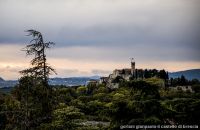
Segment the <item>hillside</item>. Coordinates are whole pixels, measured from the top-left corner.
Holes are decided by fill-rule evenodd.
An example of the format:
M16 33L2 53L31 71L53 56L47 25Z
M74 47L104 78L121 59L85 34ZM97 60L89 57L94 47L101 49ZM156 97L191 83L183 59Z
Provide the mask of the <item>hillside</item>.
M187 79L189 80L196 79L200 80L200 69L190 69L192 70L187 70L183 71L173 72L169 73L169 77L172 78L170 77L174 78L181 77L181 75L184 75L186 78Z
M51 85L60 85L73 86L84 85L91 79L95 79L97 80L101 77L97 76L93 76L89 77L77 77L61 78L50 78L49 83ZM0 88L10 87L14 87L18 82L17 80L3 80L1 77L0 79Z
M4 81L4 79L0 77L0 82L3 81Z

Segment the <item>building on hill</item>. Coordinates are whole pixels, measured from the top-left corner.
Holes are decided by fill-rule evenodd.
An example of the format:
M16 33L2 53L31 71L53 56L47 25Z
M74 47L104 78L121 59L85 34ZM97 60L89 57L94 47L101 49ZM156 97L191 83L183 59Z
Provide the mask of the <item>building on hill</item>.
M109 77L113 78L117 78L115 77L119 76L128 81L131 79L143 79L144 77L144 70L142 69L136 69L135 65L135 61L133 60L131 60L131 68L126 68L122 69L118 70L120 69L115 69L112 74L111 73Z
M109 79L109 77L100 77L99 83L102 84L106 84Z
M122 77L123 79L127 80L131 79L129 78L132 77L131 69L126 69L128 68L124 69L120 69L122 70L115 69L112 74L110 74L111 79L112 78L116 78L118 76Z
M119 76L126 80L128 80L132 77L135 77L136 73L135 65L135 61L133 60L131 60L131 68L117 69L114 70L113 73L109 75L109 79L112 78L110 79L114 79Z
M112 74L111 74L107 77L101 77L99 83L105 83L109 86L113 86L117 87L117 83L116 83L112 81L116 81L114 80L119 77L127 81L129 81L131 79L143 79L144 77L144 70L142 69L136 69L135 64L135 62L132 57L131 62L131 68L117 69L114 70Z
M90 80L86 82L85 86L86 86L95 85L93 86L99 85L97 84L101 82L100 81L95 79L90 79Z
M145 79L155 77L155 78L159 78L164 80L166 85L168 85L168 72L167 72L163 69L164 70L150 69L138 69L135 67L136 65L134 60L132 58L131 60L131 66L130 68L116 69L107 77L101 77L99 82L100 84L102 83L106 84L107 87L117 88L119 84L119 82L124 81L128 81L136 79Z

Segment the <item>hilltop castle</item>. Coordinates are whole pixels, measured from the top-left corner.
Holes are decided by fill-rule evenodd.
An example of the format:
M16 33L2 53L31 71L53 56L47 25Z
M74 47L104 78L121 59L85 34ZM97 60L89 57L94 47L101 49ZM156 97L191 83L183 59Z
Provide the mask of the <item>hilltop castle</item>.
M114 70L112 74L111 74L107 77L101 77L99 83L105 83L110 86L112 85L113 86L117 85L116 84L112 82L117 78L121 78L128 81L131 79L139 79L137 78L143 79L144 77L144 71L141 69L136 69L135 64L135 62L133 58L131 60L131 68L117 69Z
M118 76L122 77L123 79L128 80L132 77L135 77L136 72L135 65L135 61L133 60L131 60L131 68L117 69L114 70L112 74L108 75L110 76L108 77L113 79L117 77Z

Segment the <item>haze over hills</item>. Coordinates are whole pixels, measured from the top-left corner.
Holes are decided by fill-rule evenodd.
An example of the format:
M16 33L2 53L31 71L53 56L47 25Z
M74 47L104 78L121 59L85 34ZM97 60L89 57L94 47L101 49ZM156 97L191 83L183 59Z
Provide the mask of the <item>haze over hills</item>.
M90 77L76 77L62 78L56 77L58 78L50 78L49 83L52 85L64 85L69 86L84 85L91 79L98 79L101 77L99 76L92 76ZM183 75L187 78L186 79L190 80L192 79L196 79L200 80L200 69L191 69L189 70L180 71L174 72L169 72L169 76L170 78L174 78L181 77L181 75ZM12 87L16 85L19 82L16 80L4 80L4 79L0 77L0 88L8 87Z
M99 76L93 76L89 77L76 77L62 78L51 78L49 81L50 84L53 85L59 85L74 86L81 85L85 85L87 82L88 81L91 79L97 79L97 80L101 77Z
M91 79L97 79L97 80L101 77L99 76L92 76L90 77L77 77L61 78L58 77L54 78L50 78L49 83L49 84L54 85L62 85L71 86L84 85ZM2 78L0 78L0 88L9 87L13 87L19 82L16 80L5 80Z
M4 80L4 79L0 77L0 88L7 87L13 87L19 82L16 80Z
M184 75L186 79L190 80L195 79L196 79L200 80L200 69L192 69L188 70L174 72L170 72L169 74L169 77L176 78L181 77L181 75Z

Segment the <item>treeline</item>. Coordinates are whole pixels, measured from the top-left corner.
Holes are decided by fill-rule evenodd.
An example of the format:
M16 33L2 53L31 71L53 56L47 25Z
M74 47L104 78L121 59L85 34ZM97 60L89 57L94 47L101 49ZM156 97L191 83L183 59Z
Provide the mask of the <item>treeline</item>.
M164 124L168 125L177 124L182 124L199 125L200 119L200 92L190 93L192 92L185 92L180 90L164 89L160 83L163 80L154 78L155 79L138 80L128 81L121 83L118 89L111 89L102 84L97 86L95 85L71 87L71 88L63 86L50 86L52 90L48 100L44 97L44 91L41 86L30 86L29 92L25 92L28 90L22 86L17 86L10 95L6 95L0 94L1 112L0 116L1 122L1 129L21 129L19 130L28 129L73 130L87 130L94 129L92 130L118 129L122 125L149 125ZM45 110L43 105L44 101L49 103L50 111ZM30 83L31 78L22 79L20 83ZM200 84L198 84L198 88L200 88ZM26 98L28 98L28 102L26 102Z
M150 69L144 69L146 70L142 71L142 73L138 73L137 72L136 77L143 77L147 79L148 78L156 77L164 80L165 81L165 85L168 86L174 87L177 86L187 86L191 85L198 84L200 83L198 79L195 79L189 80L183 75L179 76L181 77L173 78L169 78L169 75L167 71L163 69L164 70Z
M168 72L163 69L164 70L150 69L145 69L144 72L144 78L149 78L156 77L166 80L170 79L169 78Z
M199 84L200 83L198 79L194 79L190 80L186 79L184 75L179 76L181 77L174 78L170 78L168 73L167 71L163 69L164 70L150 69L146 69L144 70L136 70L136 72L135 77L131 77L130 80L137 79L143 79L154 78L152 77L163 79L165 83L165 86L168 87L185 86L190 86L195 84ZM116 83L117 83L121 81L125 81L126 80L119 76L118 76L111 82Z
M200 83L198 79L194 79L190 80L186 79L184 75L180 76L182 77L174 78L170 78L169 82L171 87L172 85L173 87L177 86L181 86L190 85L199 84Z
M174 78L170 78L168 73L167 71L163 69L164 70L150 69L145 69L142 74L143 74L144 79L145 77L146 79L149 78L156 77L164 80L165 81L167 86L173 86L171 87L180 86L184 86L198 84L200 83L198 79L195 79L189 80L183 75L179 76L181 77ZM142 76L139 76L139 77L143 77Z

